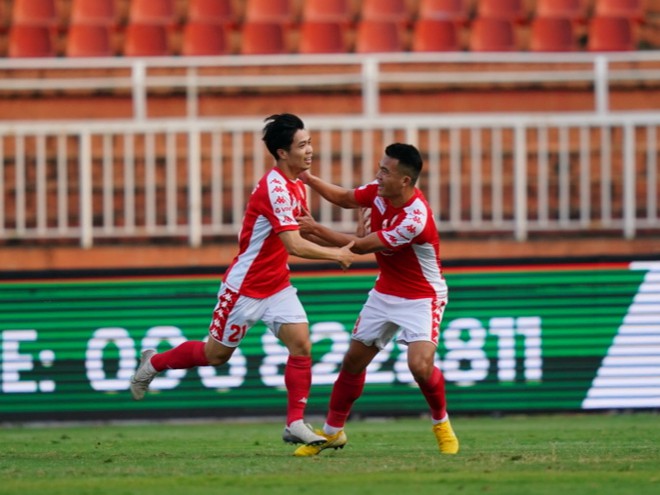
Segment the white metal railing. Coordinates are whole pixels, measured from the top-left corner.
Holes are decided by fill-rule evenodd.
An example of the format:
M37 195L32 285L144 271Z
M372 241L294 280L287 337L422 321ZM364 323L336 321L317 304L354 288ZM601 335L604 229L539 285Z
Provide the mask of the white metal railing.
M420 183L435 212L441 233L501 232L522 241L533 232L579 231L593 232L618 230L625 238L634 238L639 230L660 231L658 177L660 113L636 113L529 115L397 115L377 117L317 117L305 119L315 145L314 171L327 179L351 188L372 179L384 146L397 140L416 144L425 154L425 170ZM101 239L186 238L191 246L198 246L206 238L238 234L245 202L255 182L273 162L261 142L262 118L232 119L213 119L146 121L34 122L0 123L0 240L77 239L84 248ZM355 227L353 212L335 208L311 194L313 212L321 222L338 229L351 230Z
M466 85L576 83L588 84L594 91L594 111L604 115L609 109L609 92L613 84L656 84L660 79L660 51L637 51L621 53L575 53L563 54L507 53L406 53L370 55L352 54L257 56L179 57L128 58L116 57L89 59L61 58L35 59L0 59L0 92L22 92L94 90L121 90L130 92L133 104L133 118L140 120L148 118L148 101L151 96L163 90L184 92L186 101L186 117L191 118L198 116L199 95L207 91L230 91L253 88L279 88L290 91L313 87L319 91L354 90L361 94L363 116L375 116L380 114L380 97L384 88L426 85L442 85L460 88Z

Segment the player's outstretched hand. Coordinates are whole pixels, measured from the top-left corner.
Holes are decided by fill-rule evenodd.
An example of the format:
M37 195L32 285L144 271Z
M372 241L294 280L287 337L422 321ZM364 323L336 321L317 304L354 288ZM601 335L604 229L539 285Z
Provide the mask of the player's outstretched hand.
M344 246L340 248L340 254L339 261L340 265L345 272L348 269L354 260L355 254L351 250L355 243L355 241L351 241Z

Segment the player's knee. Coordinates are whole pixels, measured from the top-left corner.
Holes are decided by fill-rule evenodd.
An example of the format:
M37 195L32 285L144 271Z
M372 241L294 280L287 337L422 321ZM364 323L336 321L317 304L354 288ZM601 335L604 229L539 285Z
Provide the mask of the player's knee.
M426 382L431 375L433 371L433 362L428 362L424 360L412 360L408 362L409 366L409 369L414 378L416 382Z
M206 359L210 366L219 366L225 364L230 358L233 353L233 349L229 348L213 348L206 346L204 350Z
M292 341L287 344L287 348L291 356L298 356L307 357L311 356L311 342L307 339L301 339Z

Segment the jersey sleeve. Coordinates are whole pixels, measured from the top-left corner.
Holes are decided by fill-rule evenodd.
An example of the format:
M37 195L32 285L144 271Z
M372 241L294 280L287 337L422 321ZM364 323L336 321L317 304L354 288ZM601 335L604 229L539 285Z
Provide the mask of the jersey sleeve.
M376 181L372 182L364 185L354 189L354 195L356 200L361 207L371 207L375 198L377 197L377 189L378 185Z
M384 244L394 250L399 249L412 244L415 239L422 234L425 228L428 217L428 211L420 205L418 201L414 201L408 208L404 209L404 213L390 226L386 229L380 230L377 233Z
M268 178L266 196L264 203L264 209L263 213L272 225L273 231L277 234L284 231L291 230L299 230L299 225L295 218L299 211L299 206L298 201L291 193L284 178L275 173L271 173Z

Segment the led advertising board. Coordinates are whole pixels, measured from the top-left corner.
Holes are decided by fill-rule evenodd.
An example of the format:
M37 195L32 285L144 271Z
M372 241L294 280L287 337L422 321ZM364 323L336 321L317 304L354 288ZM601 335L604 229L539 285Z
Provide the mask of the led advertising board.
M66 277L56 273L0 281L0 421L264 416L285 415L284 366L288 352L260 323L251 329L227 366L169 371L158 375L144 401L132 401L128 387L142 349L155 347L163 351L187 339L205 339L221 275L153 273L143 274ZM450 412L477 413L660 408L660 261L629 261L568 264L551 263L498 266L452 266L444 270L451 293L442 324L437 359L445 374ZM307 414L325 414L332 383L349 342L352 327L376 275L375 270L309 270L297 269L292 280L308 313L313 344L313 385ZM405 347L392 343L369 366L365 391L353 409L356 415L410 415L427 413L426 405L407 368Z

